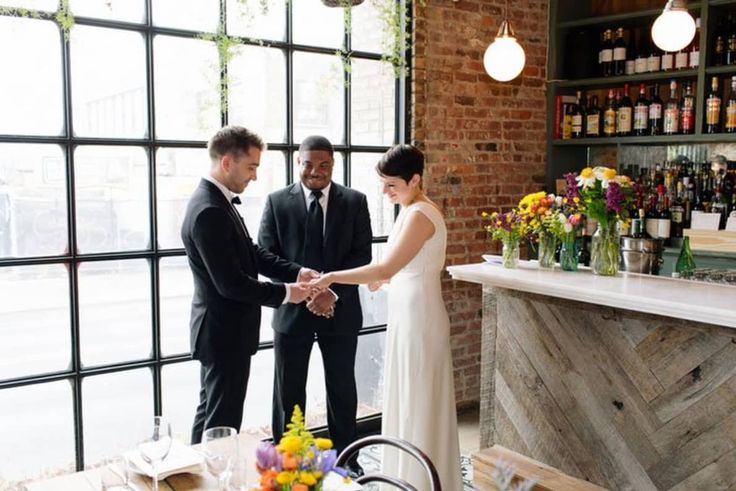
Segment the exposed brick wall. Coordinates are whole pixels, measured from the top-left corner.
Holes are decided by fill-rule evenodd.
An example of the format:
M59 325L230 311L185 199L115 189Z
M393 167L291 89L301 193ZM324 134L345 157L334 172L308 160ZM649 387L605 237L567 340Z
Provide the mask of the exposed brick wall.
M546 121L545 94L548 0L515 0L509 3L508 17L526 54L526 65L523 73L512 82L500 83L492 80L483 69L483 53L495 36L502 20L505 0L427 0L425 7L415 2L414 47L412 101L412 139L424 150L427 160L425 183L427 192L444 210L448 228L447 265L480 262L482 253L497 249L483 233L480 212L513 206L525 193L540 190L544 182L546 154ZM455 370L457 406L473 405L479 401L481 313L481 290L479 286L453 281L446 277L442 283L452 326L452 348Z

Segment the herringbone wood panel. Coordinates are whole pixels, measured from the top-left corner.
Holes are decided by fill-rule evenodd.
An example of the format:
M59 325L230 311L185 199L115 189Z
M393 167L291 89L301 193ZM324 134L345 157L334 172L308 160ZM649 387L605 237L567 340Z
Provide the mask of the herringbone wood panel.
M732 329L501 289L489 289L484 292L483 387L481 409L482 447L497 443L583 479L611 489L651 490L656 489L703 490L736 488L736 332Z

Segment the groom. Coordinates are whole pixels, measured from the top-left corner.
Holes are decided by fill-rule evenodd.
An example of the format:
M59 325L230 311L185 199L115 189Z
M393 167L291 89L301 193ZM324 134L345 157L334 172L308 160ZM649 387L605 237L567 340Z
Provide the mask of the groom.
M368 264L371 260L372 233L366 195L331 181L334 164L333 147L325 137L309 136L301 143L297 159L300 181L269 195L262 218L259 235L259 246L275 254L320 272L348 269ZM356 438L357 393L354 370L358 334L363 322L357 286L334 285L332 289L323 291L306 305L281 305L273 317L275 365L272 424L274 441L279 441L296 403L304 410L306 401L306 385L310 354L316 337L323 359L326 388L329 432L338 454ZM359 472L355 463L352 470Z

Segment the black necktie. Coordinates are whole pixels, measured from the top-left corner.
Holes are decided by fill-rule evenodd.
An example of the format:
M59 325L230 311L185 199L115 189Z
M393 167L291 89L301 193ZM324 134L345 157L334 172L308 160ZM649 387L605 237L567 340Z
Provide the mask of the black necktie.
M321 190L317 190L311 192L312 200L308 210L305 230L304 251L304 266L320 271L323 271L323 211L319 201L322 195Z

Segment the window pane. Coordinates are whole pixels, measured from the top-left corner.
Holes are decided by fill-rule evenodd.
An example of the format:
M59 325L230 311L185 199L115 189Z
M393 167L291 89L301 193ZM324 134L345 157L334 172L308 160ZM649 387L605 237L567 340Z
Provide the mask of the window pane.
M186 256L161 258L159 265L161 341L162 355L167 356L177 354L185 354L190 352L190 319L191 303L193 292L193 280Z
M0 347L0 380L65 370L71 366L71 344L69 302L69 280L67 270L63 265L37 266L6 267L0 268L0 335Z
M217 28L219 17L219 0L152 0L153 24L159 26L202 31L214 32Z
M0 447L0 477L12 481L75 471L75 463L73 401L71 388L68 381L55 382L0 390L0 408L3 408L0 420L0 433L2 440Z
M54 255L63 253L68 246L67 233L67 222L66 163L61 148L56 145L30 144L0 144L0 258Z
M138 23L144 22L145 18L145 7L144 0L70 0L70 8L75 16L90 17Z
M284 40L285 36L286 14L286 0L261 0L257 1L227 0L227 34L255 39Z
M228 93L229 99L229 123L244 126L256 132L269 142L284 142L286 137L286 85L285 56L282 50L247 46L242 46L229 64L230 86Z
M103 375L87 377L82 381L82 389L85 463L89 467L99 463L106 456L119 454L124 450L134 448L140 437L141 441L147 423L152 421L153 413L153 392L152 375L149 368L133 370Z
M199 403L200 373L200 364L197 360L179 363L164 365L161 372L162 382L162 413L168 418L172 428L173 437L189 444L196 407Z
M206 149L178 148L159 148L156 155L157 188L158 243L160 248L182 248L183 244L181 240L180 230L187 204L191 195L198 185L202 176L206 174L209 168L209 157Z
M294 67L294 141L302 141L306 136L317 134L325 136L334 144L341 144L344 139L344 82L342 65L339 58L333 55L324 55L296 52L293 57Z
M265 433L271 434L272 397L273 390L274 356L272 349L258 351L251 359L250 377L244 407L243 422L241 428L245 430L261 430Z
M82 264L79 269L79 311L81 358L83 366L109 364L150 358L152 350L151 329L151 282L149 265L146 260L136 260L88 262Z
M332 181L345 185L344 166L344 158L342 152L334 152L334 163ZM298 152L294 152L293 157L293 170L294 182L300 181L300 168L297 162Z
M4 67L0 82L0 134L33 135L60 135L63 131L62 73L59 29L54 22L48 21L0 16L0 66Z
M333 8L325 6L321 0L301 0L291 2L293 10L293 37L295 43L300 44L340 48L344 43L343 8Z
M378 153L353 153L351 160L351 177L352 187L366 194L368 202L371 219L372 231L374 236L384 236L389 234L394 221L394 206L383 196L381 183L375 169L375 166L382 154Z
M360 145L381 145L386 146L392 144L394 140L396 106L395 101L395 82L392 66L381 61L352 59L351 116L352 143Z
M148 160L144 150L137 147L117 147L87 146L77 148L75 152L75 174L77 229L77 246L80 253L134 250L146 249L150 246L149 213L148 193L149 189L148 170Z
M379 53L382 51L382 41L384 33L384 26L380 19L379 13L373 1L367 1L362 4L352 8L351 35L351 49L357 51L363 51ZM390 2L381 2L387 4Z
M160 139L195 140L208 140L215 131L220 128L219 71L218 53L213 42L164 36L155 36L154 41L154 66L156 126L156 136Z
M73 125L75 134L80 136L134 138L142 138L147 135L146 62L144 39L139 33L112 29L77 26L71 32L71 57Z
M357 416L362 417L382 412L383 394L383 378L385 343L385 333L381 332L359 337L355 368L356 380L358 391L358 405Z
M372 293L364 284L359 287L359 294L363 315L363 327L371 327L385 325L387 322L387 292L382 288ZM386 243L374 243L372 246L372 263L379 263L383 257L387 248Z

